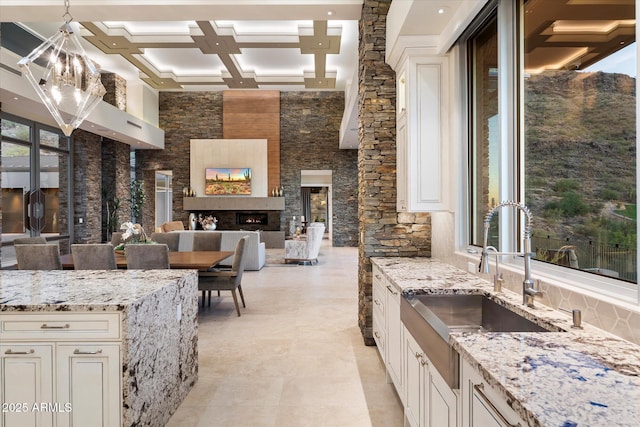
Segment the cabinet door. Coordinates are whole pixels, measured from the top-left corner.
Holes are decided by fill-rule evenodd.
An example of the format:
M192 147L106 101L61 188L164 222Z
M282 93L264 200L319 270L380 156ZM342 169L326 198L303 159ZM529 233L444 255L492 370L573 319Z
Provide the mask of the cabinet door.
M410 333L404 327L404 337L405 373L404 377L405 381L405 419L411 427L424 427L424 417L421 416L426 409L424 392L424 370L423 365L426 361L421 349L416 342Z
M397 204L396 208L398 212L408 212L408 180L411 179L408 169L407 152L407 136L406 119L402 119L397 122L396 127L396 162L398 166L396 169L396 178Z
M402 369L403 360L402 351L403 346L402 337L402 325L400 315L400 292L390 284L387 284L387 338L386 342L387 354L387 371L395 386L399 396L403 397L405 393L403 392Z
M1 362L0 373L0 401L3 405L0 414L0 426L5 427L19 426L24 427L36 426L40 427L53 425L53 416L54 412L42 407L41 404L48 404L53 402L53 345L35 345L27 343L14 344L8 343L0 345L0 358Z
M110 344L75 345L71 344L66 344L57 346L57 391L58 401L70 403L71 408L70 412L62 412L57 415L57 427L78 426L92 426L115 427L121 425L121 404L122 400L120 378L120 349L118 345Z
M429 421L428 426L433 427L457 427L458 423L457 410L458 412L458 399L456 394L451 389L433 366L429 365L428 392L429 411L428 416Z
M466 362L462 360L461 367L461 393L462 427L506 427L523 426L527 425L507 404L500 396L500 395L484 382L480 374L476 371Z

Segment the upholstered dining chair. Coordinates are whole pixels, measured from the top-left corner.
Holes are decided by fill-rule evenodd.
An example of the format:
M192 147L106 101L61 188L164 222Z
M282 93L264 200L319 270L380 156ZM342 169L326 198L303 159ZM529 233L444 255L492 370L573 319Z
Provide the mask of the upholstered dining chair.
M177 252L179 249L179 245L180 233L162 232L155 232L151 234L151 240L156 243L167 244L169 251L173 252Z
M180 221L170 221L162 224L160 228L161 228L162 232L178 231L185 230L184 224Z
M246 236L238 240L235 250L234 259L231 270L227 271L209 271L199 272L199 280L198 287L202 292L202 305L204 308L205 298L205 292L208 292L208 304L210 307L211 299L211 291L231 291L238 317L241 315L236 292L236 288L240 295L243 307L246 307L241 283L246 259L246 253L245 249L246 243L249 238Z
M113 232L111 236L111 243L113 246L114 247L118 246L122 241L122 232Z
M127 244L125 250L125 255L128 269L166 269L170 268L168 252L169 252L168 248L166 244Z
M104 244L71 244L71 250L75 270L113 270L117 268L116 263L114 250L111 243Z
M46 239L42 236L37 236L33 237L29 237L17 238L13 240L14 245L23 244L47 244L47 243Z
M193 238L192 251L221 251L221 233L207 232L203 231L194 233Z
M17 244L15 248L18 267L19 270L61 270L62 268L60 257L59 248L57 244Z

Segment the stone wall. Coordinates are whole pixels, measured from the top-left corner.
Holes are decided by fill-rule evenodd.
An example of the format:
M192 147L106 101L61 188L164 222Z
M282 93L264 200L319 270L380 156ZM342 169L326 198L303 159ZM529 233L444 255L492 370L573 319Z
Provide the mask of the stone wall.
M301 170L332 170L333 231L332 238L333 246L357 246L357 151L339 149L339 131L344 109L344 92L317 92L281 92L281 181L284 188L285 210L281 218L281 230L286 230L290 217L301 215L302 209L300 189L301 179Z
M113 207L113 201L116 197L119 202L118 217L114 224L115 228L114 231L118 231L121 224L131 219L130 196L130 147L129 145L105 138L101 146L102 172L102 215L103 219L101 229L102 241L111 241L111 234L107 230L107 217L108 213Z
M73 228L74 238L73 243L98 243L102 241L102 169L101 136L80 130L76 130L73 134L73 156L74 168L73 172L74 190L74 197ZM83 223L77 221L82 217Z
M103 72L101 75L101 81L106 90L106 93L103 98L104 101L118 108L123 111L126 111L126 80L116 74Z
M429 214L404 214L396 212L396 158L395 117L396 91L395 72L385 63L386 19L391 0L365 0L360 23L359 58L359 99L358 202L359 232L362 239L359 243L359 293L358 322L366 345L373 345L371 308L372 278L370 256L430 256L431 237L430 218Z
M334 229L333 246L346 246L355 245L357 241L357 205L356 201L357 187L357 154L355 150L339 150L339 128L344 108L344 94L337 92L281 92L281 174L282 184L285 188L285 210L281 217L300 215L300 169L333 169ZM188 213L183 210L182 188L189 186L190 165L189 152L191 139L222 138L222 92L160 92L160 127L165 130L165 150L137 150L137 176L144 181L147 193L153 201L155 170L165 169L173 171L173 218L187 225ZM154 224L154 203L147 203L143 211L143 222L146 229L151 230L160 224Z
M183 221L186 227L188 220L188 213L184 211L182 189L189 186L190 176L190 139L222 138L222 92L160 92L159 99L159 127L165 131L165 150L136 150L136 177L143 180L148 202L143 206L142 219L146 231L152 231L161 224L155 224L155 170L173 170L173 219Z

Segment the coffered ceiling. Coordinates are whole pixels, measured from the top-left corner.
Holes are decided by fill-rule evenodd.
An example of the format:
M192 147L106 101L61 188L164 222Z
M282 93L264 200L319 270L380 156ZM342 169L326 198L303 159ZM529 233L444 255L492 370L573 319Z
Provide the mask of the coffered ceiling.
M86 41L85 47L90 56L103 70L116 73L128 80L139 78L157 90L214 90L237 89L320 90L344 90L355 71L357 64L358 24L363 0L155 0L71 0L69 12L74 19L73 25ZM64 0L0 0L0 19L4 22L16 22L33 34L45 38L53 34L62 23Z

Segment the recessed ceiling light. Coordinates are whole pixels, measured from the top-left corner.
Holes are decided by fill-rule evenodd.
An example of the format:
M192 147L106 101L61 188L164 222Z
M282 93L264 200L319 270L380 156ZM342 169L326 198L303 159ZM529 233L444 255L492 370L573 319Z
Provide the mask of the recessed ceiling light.
M218 46L221 44L218 42L216 42L215 45Z
M322 46L322 42L320 42L319 41L318 46Z
M441 7L437 9L437 13L440 15L446 14L448 12L448 8L446 7Z
M13 97L14 100L19 100L19 98L17 97Z
M333 10L328 10L327 13L328 16L332 16L335 15L335 11Z
M114 42L113 41L112 46L116 46L117 44L118 43Z

